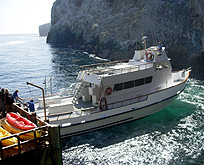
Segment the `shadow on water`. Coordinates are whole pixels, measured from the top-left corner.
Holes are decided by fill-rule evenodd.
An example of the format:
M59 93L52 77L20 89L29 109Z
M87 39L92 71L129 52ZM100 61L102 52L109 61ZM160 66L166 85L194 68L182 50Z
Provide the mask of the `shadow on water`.
M97 148L102 148L113 144L122 142L129 139L139 136L147 134L151 134L155 132L156 131L160 132L160 134L166 134L167 132L171 132L172 129L176 126L177 126L180 121L180 119L184 118L192 114L194 109L196 108L191 105L187 106L186 107L186 103L180 102L182 101L175 100L173 104L166 108L152 115L139 120L134 121L124 124L107 128L101 130L88 133L81 135L75 136L65 139L62 140L62 145L63 149L69 148L81 145L88 144Z

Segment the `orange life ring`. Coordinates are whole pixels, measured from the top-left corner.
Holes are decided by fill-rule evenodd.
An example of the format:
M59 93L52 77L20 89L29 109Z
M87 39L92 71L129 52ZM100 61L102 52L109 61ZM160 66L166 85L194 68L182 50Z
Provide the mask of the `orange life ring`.
M107 87L105 91L106 95L110 95L112 93L112 89L113 88L109 87L108 88Z
M150 52L145 52L146 58L148 62L149 60L152 61L154 60L154 55Z

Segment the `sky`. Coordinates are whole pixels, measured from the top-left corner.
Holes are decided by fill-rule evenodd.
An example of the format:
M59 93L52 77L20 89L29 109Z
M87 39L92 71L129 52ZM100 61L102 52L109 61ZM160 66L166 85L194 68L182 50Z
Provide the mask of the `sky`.
M0 34L38 34L39 32L39 26L43 24L48 23L51 21L51 10L52 6L55 1L56 0L0 0Z

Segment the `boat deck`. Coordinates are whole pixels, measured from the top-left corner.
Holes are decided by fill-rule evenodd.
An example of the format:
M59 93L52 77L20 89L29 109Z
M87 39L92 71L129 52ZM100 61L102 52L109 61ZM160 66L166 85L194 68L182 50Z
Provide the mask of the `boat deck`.
M115 75L124 74L126 73L138 71L146 69L152 68L154 64L152 63L154 62L148 62L144 60L137 61L131 60L129 62L123 63L125 62L117 63L114 65L97 66L96 68L89 68L88 65L85 69L85 72L89 74L94 74L101 77L106 77Z
M83 102L82 99L78 99L77 103L75 104L72 103L73 97L70 97L66 98L61 98L61 105L69 105L69 104L73 106L73 109L71 110L70 111L68 107L66 110L67 111L60 112L62 111L57 112L54 114L50 113L49 107L50 106L46 107L46 115L50 121L60 120L70 118L79 117L79 116L88 114L94 110L95 111L99 111L92 105L91 101L89 102ZM36 112L37 116L38 116L43 119L45 115L44 114L44 109L39 107L37 103L36 105ZM57 105L60 106L60 104Z

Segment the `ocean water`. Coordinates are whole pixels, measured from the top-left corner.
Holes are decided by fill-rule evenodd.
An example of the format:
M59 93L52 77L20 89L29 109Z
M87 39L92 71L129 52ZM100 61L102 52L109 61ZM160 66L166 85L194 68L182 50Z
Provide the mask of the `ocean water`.
M169 164L204 164L204 80L189 78L185 89L170 106L155 114L140 120L117 126L81 135L68 138L62 141L62 146L63 164L86 164L90 165L95 164ZM41 90L26 84L26 82L30 82L39 86L45 87L45 77L46 79L46 94L51 94L50 84L52 84L53 93L70 92L73 88L79 67L81 65L103 62L103 60L91 54L78 50L73 50L69 48L54 48L45 43L46 38L34 34L32 35L0 35L0 87L8 88L12 94L15 89L19 89L19 96L22 98L29 98L41 95Z

